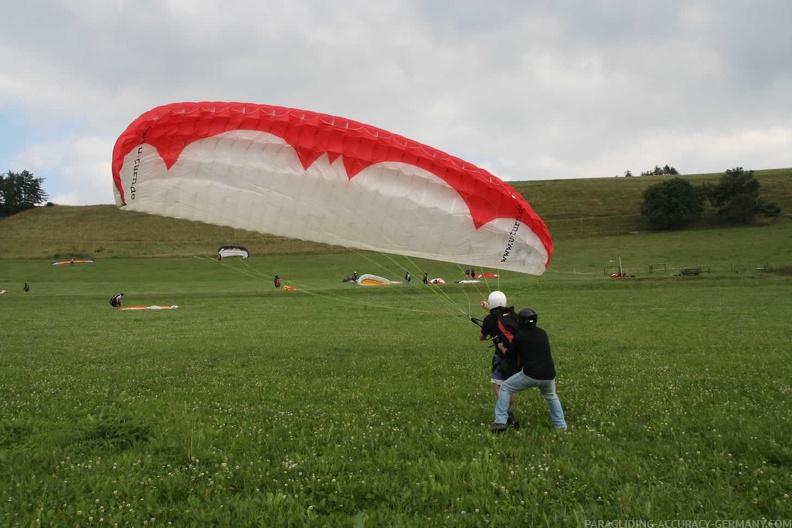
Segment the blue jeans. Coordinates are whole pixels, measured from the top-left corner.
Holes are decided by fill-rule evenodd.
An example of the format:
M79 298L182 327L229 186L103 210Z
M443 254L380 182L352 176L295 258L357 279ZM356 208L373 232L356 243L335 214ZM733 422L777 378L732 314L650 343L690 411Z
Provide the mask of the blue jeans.
M523 371L520 371L507 380L501 383L500 390L495 410L495 423L506 424L511 394L517 392L534 387L538 387L542 395L547 402L549 408L552 421L555 428L566 430L567 426L561 404L555 390L555 380L536 380L524 374Z

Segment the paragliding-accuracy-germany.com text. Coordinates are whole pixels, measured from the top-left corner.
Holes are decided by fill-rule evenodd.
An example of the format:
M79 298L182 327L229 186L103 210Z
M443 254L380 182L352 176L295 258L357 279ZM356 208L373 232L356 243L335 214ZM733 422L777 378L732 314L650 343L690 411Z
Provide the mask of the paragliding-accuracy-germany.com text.
M758 519L748 519L742 520L734 519L704 520L691 520L673 519L665 520L633 519L622 519L618 520L586 520L584 526L588 528L792 528L792 519L780 520Z

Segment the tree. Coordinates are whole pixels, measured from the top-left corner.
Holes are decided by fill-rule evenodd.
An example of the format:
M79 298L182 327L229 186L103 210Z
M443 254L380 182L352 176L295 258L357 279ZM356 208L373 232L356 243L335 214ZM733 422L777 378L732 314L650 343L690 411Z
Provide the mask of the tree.
M752 170L744 171L742 167L738 167L727 170L716 185L711 184L705 187L706 194L711 204L716 208L718 216L727 222L738 224L747 224L753 222L757 216L778 216L782 210L774 203L768 202L760 197L760 182L755 178Z
M657 164L653 170L641 172L641 176L662 175L678 175L679 173L675 168L670 166L667 164L661 168Z
M679 229L687 226L699 219L704 212L705 196L701 188L696 188L688 181L677 177L648 187L644 192L644 200L641 206L641 213L653 227L661 229Z
M8 216L33 207L47 200L47 196L41 187L44 180L43 178L35 178L33 174L24 169L21 173L15 173L10 171L6 174L0 176L0 216Z

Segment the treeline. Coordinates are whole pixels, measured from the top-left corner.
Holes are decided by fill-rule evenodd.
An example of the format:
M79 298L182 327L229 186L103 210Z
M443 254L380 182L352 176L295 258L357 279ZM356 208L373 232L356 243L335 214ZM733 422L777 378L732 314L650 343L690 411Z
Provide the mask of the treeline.
M676 177L651 186L645 190L640 208L641 214L651 227L658 229L680 229L690 226L699 220L705 212L709 203L721 223L732 225L745 225L753 222L759 217L774 217L782 214L779 206L762 198L760 194L760 183L751 170L745 171L741 166L725 171L717 184L706 182L697 186L686 180Z
M646 176L671 175L679 175L679 172L673 167L666 165L662 168L656 165L654 169L646 171L641 172L641 176ZM633 175L629 169L625 171L625 177L632 177Z

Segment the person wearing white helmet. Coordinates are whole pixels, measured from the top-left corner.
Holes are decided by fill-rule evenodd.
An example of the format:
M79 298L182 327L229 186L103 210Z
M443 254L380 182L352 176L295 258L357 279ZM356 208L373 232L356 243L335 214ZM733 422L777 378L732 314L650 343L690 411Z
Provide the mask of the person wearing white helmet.
M527 307L520 310L517 316L520 326L509 347L498 345L504 353L520 355L522 369L501 384L499 396L496 406L494 423L490 427L490 432L504 432L508 427L508 411L510 399L515 393L536 386L547 402L553 425L556 429L565 431L567 427L561 403L557 395L555 381L556 373L548 336L544 330L536 326L538 315L533 308Z
M504 343L508 346L511 342L513 335L517 328L517 321L512 307L508 307L506 295L502 292L497 290L490 293L486 301L481 301L481 307L489 313L481 322L481 330L478 339L482 341L492 339L495 349L492 360L491 381L495 397L499 397L501 384L508 378L502 372L500 368L503 357L503 353L499 350L498 343ZM516 399L516 394L512 394L509 401L507 423L516 429L519 428L519 423L515 418L511 409Z

